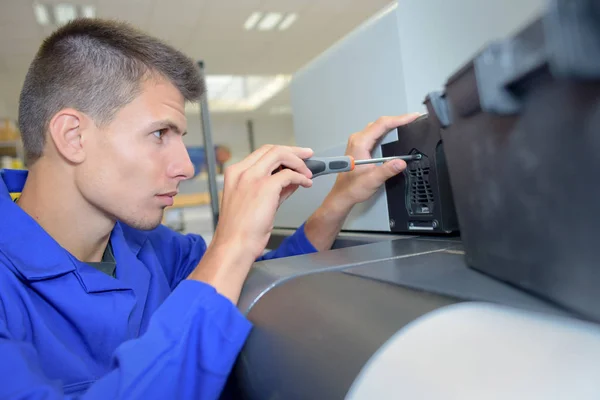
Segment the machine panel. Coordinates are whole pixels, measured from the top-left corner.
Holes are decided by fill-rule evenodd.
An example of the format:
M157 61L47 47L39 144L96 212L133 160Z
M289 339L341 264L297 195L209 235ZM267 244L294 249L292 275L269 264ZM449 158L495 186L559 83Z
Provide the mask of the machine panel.
M390 230L399 233L454 233L459 230L443 145L440 132L441 128L436 120L424 115L411 123L398 128L398 140L381 145L383 157L388 157L397 155L418 154L422 156L421 160L408 162L406 171L386 181L385 186L389 217Z

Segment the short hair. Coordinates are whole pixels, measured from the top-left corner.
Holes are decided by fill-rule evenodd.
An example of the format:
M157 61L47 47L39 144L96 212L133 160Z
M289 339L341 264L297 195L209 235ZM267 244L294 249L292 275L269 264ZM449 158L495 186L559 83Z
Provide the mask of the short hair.
M123 22L95 19L77 19L61 27L44 40L30 66L24 82L20 97L18 122L23 142L26 164L30 165L40 158L44 149L49 122L56 113L69 106L89 115L99 127L105 126L112 121L117 111L137 97L141 91L142 81L148 76L161 76L171 82L181 93L186 101L196 101L205 92L197 64L181 52Z

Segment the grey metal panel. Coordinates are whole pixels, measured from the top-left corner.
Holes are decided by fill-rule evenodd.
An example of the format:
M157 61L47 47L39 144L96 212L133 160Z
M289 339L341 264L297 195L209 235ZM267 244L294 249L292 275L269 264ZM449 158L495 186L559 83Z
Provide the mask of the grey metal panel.
M248 316L254 324L254 328L238 360L232 376L245 399L343 399L358 374L372 354L398 330L423 314L457 301L451 298L395 286L338 272L323 272L295 278L273 288L252 308Z
M386 241L305 255L258 262L253 266L245 283L237 306L243 313L247 313L251 308L267 291L289 279L303 275L326 271L338 270L382 260L412 257L421 254L454 248L459 244L453 240L418 239Z
M360 245L368 244L383 241L388 241L400 239L409 239L418 237L413 235L403 235L388 233L377 233L341 232L337 237L332 247L333 249L337 249ZM283 240L294 233L297 229L285 229L279 228L272 231L267 247L269 249L275 249L280 245Z
M393 284L448 296L458 297L465 300L493 302L519 308L547 313L566 315L571 315L562 309L541 299L500 281L492 278L466 266L463 251L459 247L452 249L434 253L425 254L407 259L397 259L385 260L347 269L344 273L380 280Z

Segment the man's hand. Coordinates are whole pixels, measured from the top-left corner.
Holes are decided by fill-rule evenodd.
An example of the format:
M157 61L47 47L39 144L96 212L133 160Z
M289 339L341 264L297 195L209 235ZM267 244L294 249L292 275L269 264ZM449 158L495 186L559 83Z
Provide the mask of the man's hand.
M240 162L229 167L225 171L223 196L219 221L213 240L201 262L191 275L189 279L197 279L210 283L219 291L236 303L244 280L252 264L264 251L273 228L275 214L280 205L300 186L307 187L312 186L312 174L303 161L313 155L312 150L303 148L267 145L260 148ZM281 165L288 168L273 174Z
M344 222L354 205L365 201L372 197L385 181L403 171L407 165L403 160L393 160L381 165L374 164L357 166L354 171L338 174L335 184L319 209L310 217L305 226L305 232L308 239L319 250L325 250L330 248L339 233ZM384 135L393 129L411 122L420 116L419 112L395 117L382 117L371 123L362 131L350 136L345 154L353 157L358 160L371 158L371 153L378 142Z
M351 172L338 174L335 184L328 197L328 201L335 204L338 209L350 210L354 205L368 200L387 180L403 171L407 166L404 160L391 160L382 165L373 164L358 166ZM421 114L409 114L395 117L382 117L371 123L362 131L350 136L345 154L351 156L356 160L366 159L370 158L375 145L381 137L393 129L413 121Z

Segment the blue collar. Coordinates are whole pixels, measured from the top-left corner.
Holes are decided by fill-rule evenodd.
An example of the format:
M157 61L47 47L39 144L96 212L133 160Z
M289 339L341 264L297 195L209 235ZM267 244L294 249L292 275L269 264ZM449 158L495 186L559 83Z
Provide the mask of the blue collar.
M15 170L0 170L0 256L4 255L11 266L21 274L26 280L35 281L49 279L75 271L81 280L82 284L88 292L94 292L110 290L129 289L123 283L106 275L79 261L50 236L34 219L13 202L9 194L21 192L28 175L27 171ZM136 237L128 241L125 237L123 228L130 229L117 223L111 234L111 242L118 264L120 258L128 264L135 261L136 256L144 244L145 238Z
M0 222L0 251L6 255L16 269L28 280L39 280L59 276L75 270L76 266L71 259L68 252L61 247L52 237L43 230L39 224L11 200L10 193L21 192L25 183L28 174L27 171L7 170L1 170L0 175Z
M18 170L2 169L0 172L0 196L7 196L11 193L16 193L21 192L23 188L28 175L28 170Z

